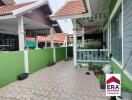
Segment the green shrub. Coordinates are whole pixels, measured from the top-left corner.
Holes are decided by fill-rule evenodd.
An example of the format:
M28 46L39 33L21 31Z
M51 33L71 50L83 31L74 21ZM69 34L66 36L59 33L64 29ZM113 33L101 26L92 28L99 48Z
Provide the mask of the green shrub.
M103 68L103 65L102 64L90 63L89 66L90 64L89 69L94 70L99 70Z
M98 79L99 79L100 84L105 84L105 75L101 75L103 74L99 75Z

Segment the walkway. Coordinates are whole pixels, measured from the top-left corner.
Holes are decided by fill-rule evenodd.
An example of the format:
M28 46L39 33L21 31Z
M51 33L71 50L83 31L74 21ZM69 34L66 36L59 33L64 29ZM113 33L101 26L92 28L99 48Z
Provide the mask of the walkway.
M73 66L73 61L69 61L67 62L61 61L63 62L58 63L54 66L46 68L31 75L30 76L29 78L23 81L17 81L1 89L0 90L0 100L107 100L109 99L105 97L105 92L99 89L99 85L97 80L93 73L89 76L85 75L85 72L88 70L85 68L81 68L80 70L76 70Z

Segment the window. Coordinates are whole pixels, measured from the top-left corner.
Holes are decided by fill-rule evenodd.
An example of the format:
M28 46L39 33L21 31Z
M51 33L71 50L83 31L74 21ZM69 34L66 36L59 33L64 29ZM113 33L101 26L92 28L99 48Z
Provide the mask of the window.
M116 14L112 20L111 25L111 33L112 37L111 38L111 50L113 57L120 61L121 63L122 61L122 22L121 13L121 9L119 9Z

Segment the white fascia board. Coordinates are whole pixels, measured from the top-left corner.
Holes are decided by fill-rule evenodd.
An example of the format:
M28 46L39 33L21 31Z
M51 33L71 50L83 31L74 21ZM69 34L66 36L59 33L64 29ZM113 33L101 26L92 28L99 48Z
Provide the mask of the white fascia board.
M128 78L132 81L132 75L126 70L122 71L125 73Z
M12 35L18 35L17 32L13 31L15 32L9 31L0 31L0 33Z
M91 14L89 13L85 13L83 14L79 14L73 15L61 16L52 16L51 14L50 19L53 20L57 20L70 19L82 18L87 17L91 17Z
M42 6L46 4L47 4L48 1L46 0L39 0L39 1L29 5L16 10L12 11L13 15L17 16L18 15L26 13L25 12L33 10Z
M15 18L17 17L13 15L6 15L4 16L0 16L0 20L8 19Z

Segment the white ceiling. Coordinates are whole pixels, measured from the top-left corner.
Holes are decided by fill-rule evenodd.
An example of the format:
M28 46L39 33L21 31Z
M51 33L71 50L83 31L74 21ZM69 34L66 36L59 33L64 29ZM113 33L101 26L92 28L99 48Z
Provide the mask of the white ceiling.
M80 24L80 25L85 27L86 26L102 26L104 22L107 15L110 2L110 0L89 0L90 4L91 11L92 13L92 17L88 18L90 17L84 18L78 18L77 20Z
M18 28L18 22L17 18L14 18L10 19L0 20L0 33L15 34L17 34ZM24 17L24 28L25 30L30 29L28 30L37 29L45 29L50 28L46 25L44 25L38 22L31 19L27 18Z
M108 11L108 8L111 0L89 0L92 14L105 13Z

